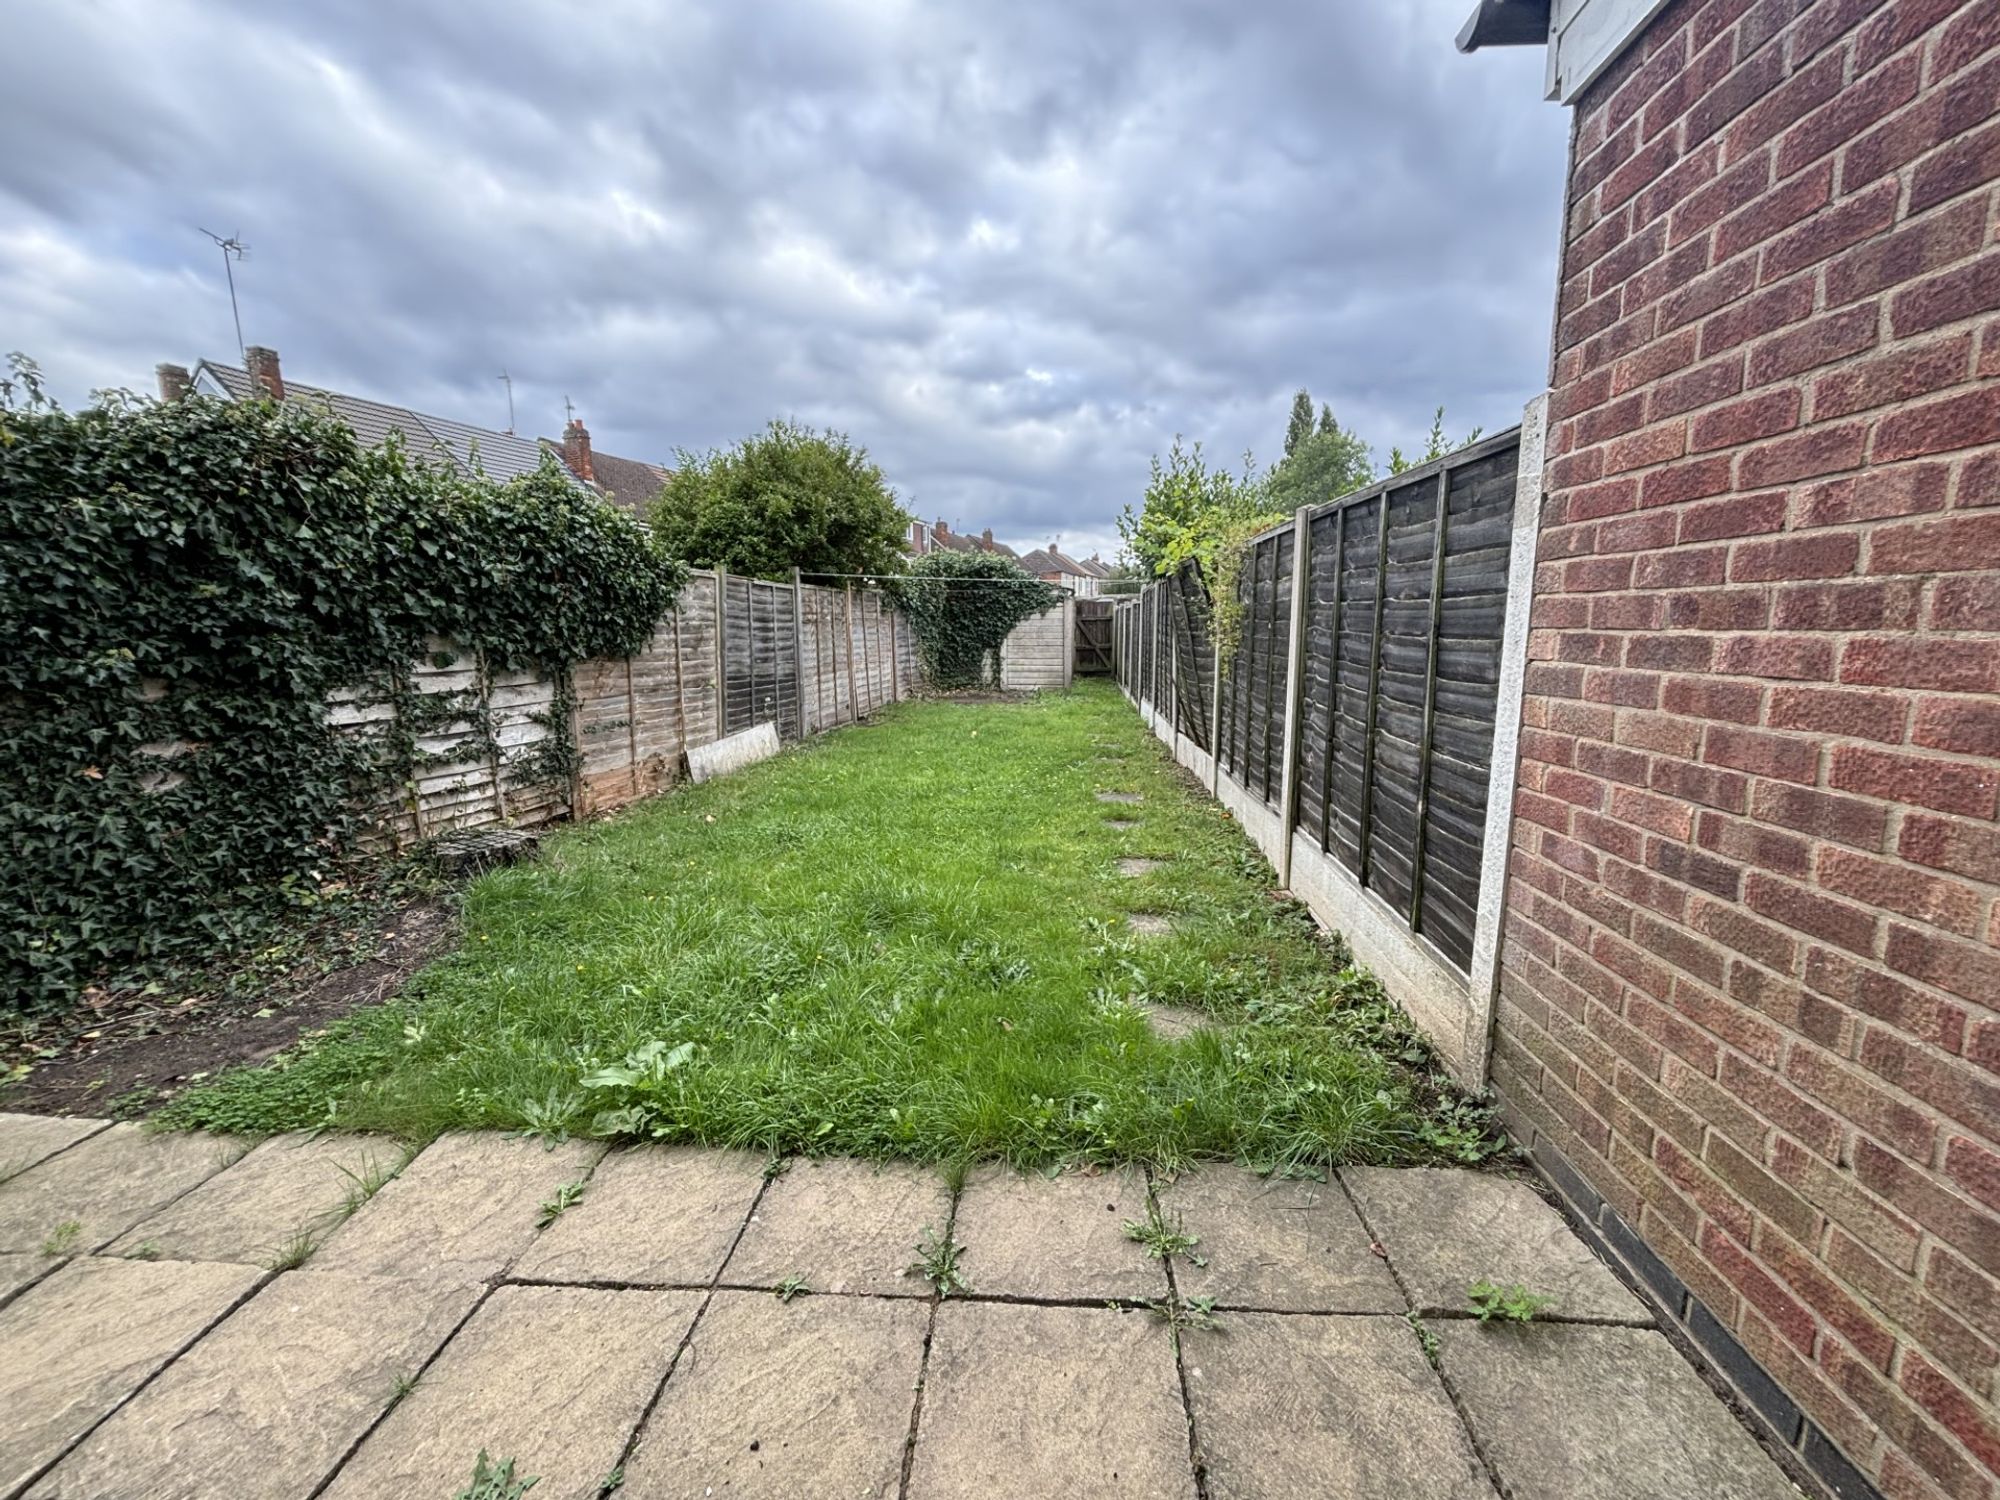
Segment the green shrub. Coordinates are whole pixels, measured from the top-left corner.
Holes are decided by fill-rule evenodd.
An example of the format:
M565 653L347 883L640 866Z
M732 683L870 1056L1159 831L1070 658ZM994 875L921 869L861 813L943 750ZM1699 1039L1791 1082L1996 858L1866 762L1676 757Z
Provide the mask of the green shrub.
M930 553L912 563L908 572L888 586L915 629L925 673L932 685L947 689L979 685L990 677L997 683L997 652L1009 633L1024 620L1056 604L1062 595L1055 587L1031 576L1010 558L998 554L943 552Z

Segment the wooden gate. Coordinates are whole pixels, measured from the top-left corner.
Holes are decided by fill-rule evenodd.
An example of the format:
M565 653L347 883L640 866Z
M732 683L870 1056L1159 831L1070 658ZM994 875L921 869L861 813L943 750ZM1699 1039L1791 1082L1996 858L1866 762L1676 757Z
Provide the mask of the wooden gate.
M1075 606L1075 672L1079 675L1109 675L1114 670L1112 638L1114 602L1107 599L1078 599Z

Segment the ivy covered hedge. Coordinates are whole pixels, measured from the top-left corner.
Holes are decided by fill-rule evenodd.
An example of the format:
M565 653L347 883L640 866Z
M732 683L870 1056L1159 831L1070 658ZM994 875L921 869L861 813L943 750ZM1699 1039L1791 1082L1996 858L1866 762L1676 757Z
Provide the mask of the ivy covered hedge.
M916 630L922 666L931 685L946 690L999 682L999 649L1012 630L1024 620L1053 606L1062 598L1059 589L1027 573L1012 559L996 553L939 551L919 557L904 574L888 580L888 587Z
M108 400L73 414L45 402L22 365L0 389L0 674L0 829L11 877L0 885L0 1008L47 1005L95 978L238 943L289 902L308 896L349 848L358 808L412 773L414 734L358 739L330 728L326 700L339 689L393 694L431 634L480 652L489 670L536 667L564 682L573 662L637 650L672 601L684 571L658 556L639 527L554 469L505 483L430 470L391 448L365 449L345 426L301 404Z

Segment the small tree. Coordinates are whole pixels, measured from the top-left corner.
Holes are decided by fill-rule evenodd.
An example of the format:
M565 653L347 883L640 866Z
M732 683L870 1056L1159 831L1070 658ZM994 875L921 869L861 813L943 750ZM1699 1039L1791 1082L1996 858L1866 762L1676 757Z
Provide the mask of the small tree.
M1305 438L1294 452L1269 472L1264 483L1266 508L1282 513L1330 500L1370 482L1374 476L1369 447L1357 435L1333 422L1330 409L1324 411L1320 428Z
M1441 405L1435 409L1433 422L1427 436L1426 449L1421 455L1413 458L1405 455L1399 447L1392 447L1388 467L1390 474L1398 474L1411 467L1436 460L1473 443L1481 436L1483 429L1475 426L1462 440L1450 442L1445 435L1445 408Z
M980 685L989 679L998 684L998 649L1019 622L1056 604L1062 595L1055 587L1031 576L1013 560L999 554L940 551L917 558L906 574L889 585L916 630L924 669L933 685L948 689Z
M818 432L789 421L773 421L768 428L728 449L676 456L676 470L654 503L649 518L662 551L687 563L769 578L785 577L794 567L811 574L881 574L899 569L908 517L865 450L837 431Z
M1284 442L1284 453L1286 458L1293 456L1298 449L1314 433L1314 412L1313 403L1308 391L1302 386L1294 396Z

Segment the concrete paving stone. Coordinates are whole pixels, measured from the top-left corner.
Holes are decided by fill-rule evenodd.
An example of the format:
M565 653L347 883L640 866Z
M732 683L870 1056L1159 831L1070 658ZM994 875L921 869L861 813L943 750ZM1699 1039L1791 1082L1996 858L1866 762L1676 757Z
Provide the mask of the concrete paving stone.
M253 1290L265 1273L247 1266L86 1258L73 1261L0 1310L0 1484L0 1494L12 1494L111 1411L169 1359Z
M139 1222L109 1246L106 1253L125 1256L143 1248L157 1258L267 1264L300 1234L321 1238L340 1222L341 1209L348 1195L367 1174L393 1171L405 1159L405 1148L388 1137L295 1134L271 1138L185 1196Z
M1170 916L1154 913L1131 913L1126 918L1128 928L1137 936L1154 937L1170 935L1175 929L1174 921Z
M696 1500L709 1495L760 1496L778 1500L843 1500L897 1494L930 1311L924 1304L906 1299L800 1296L785 1304L768 1292L718 1292L703 1316L627 1466L620 1500Z
M1113 790L1101 790L1095 794L1096 800L1102 803L1122 805L1135 805L1144 801L1141 793Z
M1211 1500L1240 1500L1271 1496L1324 1496L1331 1500L1492 1500L1494 1492L1446 1392L1404 1319L1389 1317L1317 1317L1270 1313L1220 1314L1217 1330L1190 1330L1183 1335L1183 1360Z
M1116 865L1119 874L1127 878L1140 878L1157 869L1164 868L1170 861L1145 857L1125 857L1117 860Z
M249 1148L250 1141L202 1133L148 1133L135 1123L121 1123L95 1134L0 1185L0 1251L37 1251L66 1224L76 1223L78 1230L60 1236L81 1252L100 1248L139 1220L226 1168Z
M1069 1172L1054 1177L1020 1173L1002 1164L986 1164L968 1174L957 1210L953 1237L965 1247L962 1264L976 1294L1099 1301L1110 1298L1162 1299L1168 1291L1164 1264L1124 1234L1124 1223L1146 1221L1149 1208L1146 1181L1139 1171Z
M561 1286L503 1286L495 1290L406 1397L340 1469L324 1500L379 1500L383 1497L449 1497L466 1487L482 1447L495 1463L514 1458L519 1480L534 1476L533 1500L594 1500L666 1373L705 1295L701 1292L617 1290Z
M1197 1237L1196 1253L1208 1260L1204 1268L1177 1259L1174 1276L1183 1297L1213 1297L1219 1306L1286 1311L1403 1313L1407 1306L1382 1260L1371 1252L1369 1238L1338 1184L1301 1179L1264 1178L1239 1167L1217 1165L1185 1174L1156 1188L1166 1218Z
M62 1259L31 1252L19 1253L0 1253L0 1303L3 1303L15 1293L56 1269L63 1263Z
M0 1181L15 1176L48 1157L108 1127L112 1122L106 1119L58 1117L0 1112Z
M1468 1313L1468 1287L1482 1279L1556 1298L1542 1318L1650 1325L1651 1315L1528 1183L1464 1170L1430 1169L1349 1168L1341 1171L1369 1227L1388 1252L1390 1262L1420 1312Z
M724 1269L722 1281L730 1286L773 1287L792 1276L802 1275L815 1291L928 1296L931 1284L910 1271L926 1226L942 1234L950 1218L951 1194L943 1175L932 1169L904 1163L881 1163L839 1158L820 1161L799 1159L771 1182Z
M359 1275L440 1275L452 1280L489 1278L503 1273L537 1236L539 1209L563 1185L585 1178L606 1147L601 1142L571 1141L552 1147L532 1139L477 1132L442 1136L330 1236L312 1262L316 1269L345 1271Z
M1103 826L1114 831L1127 831L1139 827L1140 823L1135 819L1106 818Z
M752 1153L676 1147L642 1146L612 1153L599 1164L582 1199L540 1235L513 1269L517 1277L555 1281L707 1285L719 1271L762 1188L766 1158Z
M1150 1312L947 1300L938 1307L908 1494L912 1500L986 1500L993 1496L1021 1497L1191 1499L1195 1493L1185 1412L1168 1328Z
M1445 1321L1430 1325L1440 1340L1443 1373L1466 1413L1475 1440L1512 1500L1594 1500L1611 1494L1629 1500L1796 1500L1796 1492L1772 1460L1659 1332L1647 1329L1584 1325L1487 1326Z
M95 1500L114 1495L144 1496L151 1500L291 1500L311 1493L392 1401L397 1380L415 1374L469 1313L483 1289L478 1284L356 1277L307 1269L278 1276L95 1431L30 1492L31 1500Z
M1140 1005L1153 1031L1168 1040L1180 1040L1213 1024L1213 1018L1207 1013L1189 1008L1149 1002Z

